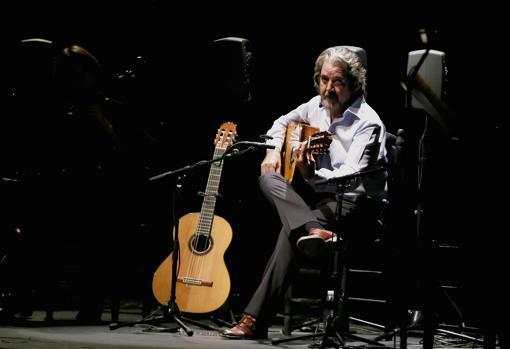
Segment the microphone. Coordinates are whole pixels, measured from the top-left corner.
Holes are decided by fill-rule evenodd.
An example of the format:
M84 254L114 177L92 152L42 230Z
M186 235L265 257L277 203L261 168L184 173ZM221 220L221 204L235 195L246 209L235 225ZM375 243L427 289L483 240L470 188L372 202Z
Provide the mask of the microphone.
M259 148L270 149L274 149L276 148L275 145L272 145L264 143L259 142L245 141L242 141L235 143L234 146L245 145L254 147Z

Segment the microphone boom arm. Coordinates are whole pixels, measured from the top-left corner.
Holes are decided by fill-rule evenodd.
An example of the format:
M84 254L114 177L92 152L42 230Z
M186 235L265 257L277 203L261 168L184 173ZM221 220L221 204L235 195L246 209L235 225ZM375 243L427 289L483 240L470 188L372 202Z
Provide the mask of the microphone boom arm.
M274 149L276 146L263 143L246 141L241 141L234 144L228 148L222 156L213 159L207 160L202 160L192 165L187 165L181 168L174 170L169 171L150 177L148 181L153 181L161 179L168 176L178 175L182 173L185 173L199 167L205 166L213 163L214 162L221 161L227 158L237 157L249 151L252 151L258 148ZM248 145L248 147L240 151L237 149L237 145Z

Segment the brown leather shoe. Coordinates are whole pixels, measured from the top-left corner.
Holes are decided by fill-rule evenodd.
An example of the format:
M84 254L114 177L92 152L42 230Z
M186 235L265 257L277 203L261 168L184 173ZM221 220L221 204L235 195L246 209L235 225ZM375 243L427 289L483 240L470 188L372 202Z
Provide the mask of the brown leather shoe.
M320 237L322 239L326 241L333 238L336 234L328 230L317 228L312 228L309 232L308 236Z
M332 241L336 234L328 230L315 228L310 231L308 235L300 237L297 241L296 245L303 255L312 260L316 260L319 258L324 256L327 252L327 248L326 241Z
M255 330L256 318L246 313L239 321L235 326L230 329L223 331L222 336L231 339L243 339L254 338Z

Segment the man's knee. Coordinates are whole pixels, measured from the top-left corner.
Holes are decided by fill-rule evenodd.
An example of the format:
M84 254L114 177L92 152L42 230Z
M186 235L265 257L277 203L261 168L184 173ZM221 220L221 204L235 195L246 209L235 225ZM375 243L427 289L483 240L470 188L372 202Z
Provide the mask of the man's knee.
M281 182L282 178L283 179L282 175L276 172L272 172L261 175L258 180L260 189L265 193L269 193L274 186Z

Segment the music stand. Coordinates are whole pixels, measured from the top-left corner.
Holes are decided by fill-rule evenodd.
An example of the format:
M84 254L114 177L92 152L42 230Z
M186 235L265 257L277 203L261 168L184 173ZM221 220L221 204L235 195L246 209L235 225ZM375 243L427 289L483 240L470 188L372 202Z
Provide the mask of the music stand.
M182 181L188 172L211 164L215 162L222 161L227 158L237 157L260 148L274 148L274 146L256 142L241 141L236 143L228 148L223 155L209 160L202 160L192 165L187 165L181 168L163 173L149 178L150 181L154 181L168 177L176 177L173 201L174 234L173 238L172 254L172 268L171 272L172 278L171 282L170 297L168 301L161 305L153 312L144 318L138 321L122 323L111 323L109 327L111 331L121 327L132 326L139 324L147 324L164 323L172 321L176 322L178 326L174 328L159 328L151 329L152 332L171 332L178 331L180 327L188 336L192 336L195 332L186 326L185 321L209 330L220 331L219 328L206 325L199 322L182 316L176 301L177 268L179 251L179 219L176 219L175 209L176 205L176 200L182 188ZM236 148L240 145L248 145L248 147L240 151ZM155 316L153 315L162 310L162 315ZM225 324L230 326L231 324Z
M333 249L332 268L330 274L329 282L333 285L332 289L327 290L327 295L324 303L324 309L328 316L322 320L326 323L324 330L316 333L286 338L274 339L270 342L274 345L286 342L310 338L323 337L320 343L317 348L325 348L332 347L334 348L345 347L345 339L346 337L378 347L385 347L384 345L375 340L371 340L354 334L348 333L342 334L339 330L343 314L338 314L339 304L342 292L341 286L342 272L339 266L344 247L343 241L338 235L333 240ZM337 184L336 195L337 206L335 214L336 220L336 224L340 226L342 217L341 212L344 193L349 181L369 174L385 170L385 167L379 166L374 168L339 177L315 181L316 185L328 184L333 182Z
M425 135L427 131L428 120L430 116L441 128L451 141L458 140L454 135L453 114L449 107L419 73L420 69L424 64L428 56L433 53L442 53L438 51L432 51L428 45L428 40L424 30L420 30L421 34L426 36L421 41L427 46L417 63L410 69L405 81L400 83L406 94L406 106L413 108L411 99L415 98L421 106L425 113L425 127L419 141L418 170L418 197L416 211L416 232L419 242L420 253L425 254L425 250L431 248L431 242L425 237L424 226L425 189L424 190L425 164L429 160L429 155L425 153ZM482 342L476 338L454 332L436 328L437 324L434 315L435 308L431 295L435 288L440 288L423 263L420 267L420 278L424 288L423 293L425 298L423 306L423 349L433 349L434 331L479 343ZM407 337L406 332L420 326L412 325L388 332L375 339L380 340L387 339L399 333L402 339ZM448 296L448 300L460 315L460 311L452 300ZM423 262L426 256L422 256Z

